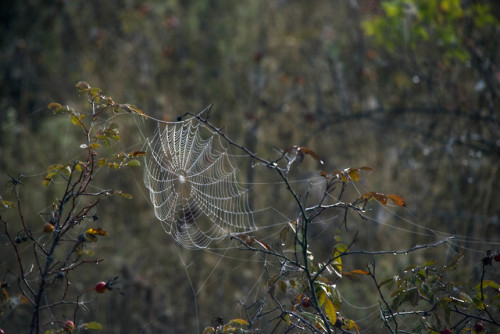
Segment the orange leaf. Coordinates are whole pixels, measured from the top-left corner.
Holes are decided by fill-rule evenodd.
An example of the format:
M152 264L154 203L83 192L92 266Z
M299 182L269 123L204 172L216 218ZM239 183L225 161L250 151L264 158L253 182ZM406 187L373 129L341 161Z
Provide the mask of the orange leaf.
M373 196L377 193L373 192L370 192L366 193L362 195L362 199L367 200L369 200L373 198Z
M373 196L373 198L380 202L384 207L387 204L388 198L385 194L377 193L376 192Z
M389 194L388 196L396 205L401 206L407 207L405 202L400 196L393 194Z
M355 269L357 270L353 270L349 273L356 274L365 275L369 275L369 272L363 270Z

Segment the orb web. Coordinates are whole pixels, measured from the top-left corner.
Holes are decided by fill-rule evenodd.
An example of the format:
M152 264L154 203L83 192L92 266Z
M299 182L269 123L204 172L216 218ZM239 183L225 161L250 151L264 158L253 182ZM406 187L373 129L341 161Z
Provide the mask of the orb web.
M255 230L253 214L248 203L248 192L238 184L236 175L237 171L229 159L227 149L221 142L219 136L191 117L184 121L172 123L158 123L153 137L147 140L148 153L145 164L144 183L148 189L156 217L161 221L166 232L172 235L177 242L187 248L206 248L212 241L224 238L229 234L238 234Z

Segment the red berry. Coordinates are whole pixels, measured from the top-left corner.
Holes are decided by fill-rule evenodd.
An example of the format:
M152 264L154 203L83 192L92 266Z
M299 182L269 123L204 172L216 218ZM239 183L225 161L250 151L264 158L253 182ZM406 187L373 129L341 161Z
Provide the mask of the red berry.
M63 327L64 332L70 332L74 331L75 327L74 321L68 320L64 322Z
M2 329L0 329L0 334L5 334L5 331Z
M306 308L310 307L311 306L310 302L310 298L308 297L307 297L303 299L302 302L302 306Z
M494 256L494 260L497 262L500 262L500 253L499 253Z
M448 328L443 329L440 333L443 334L450 334L452 333L450 329Z
M98 293L104 293L106 291L107 287L107 286L106 282L100 281L102 282L98 282L95 286L95 291Z
M481 323L480 321L476 323L475 325L475 329L478 333L479 332L483 331L484 327L482 321Z

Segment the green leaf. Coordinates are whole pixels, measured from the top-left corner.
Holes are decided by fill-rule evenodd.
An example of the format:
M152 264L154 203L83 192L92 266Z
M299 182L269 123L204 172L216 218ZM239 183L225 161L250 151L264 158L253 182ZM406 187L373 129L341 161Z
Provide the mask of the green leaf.
M80 125L81 124L81 120L85 117L85 114L79 115L78 115L74 113L71 114L71 119L72 123L76 125Z
M55 172L60 170L64 168L64 165L60 164L53 164L48 167L47 172Z
M125 193L121 191L116 190L114 193L116 195L123 197L127 199L131 199L134 197L131 194Z
M93 321L86 324L85 323L85 327L88 329L97 330L102 330L103 328L103 327L100 323Z
M103 158L99 158L101 159L98 159L97 163L99 167L101 167L107 164L107 160Z
M95 97L99 95L102 91L102 89L95 87L91 88L90 91L91 95Z
M141 165L140 163L137 159L133 159L133 160L128 161L126 165L129 166L133 167L137 167Z
M491 280L483 280L482 285L483 290L488 287L490 287L496 290L498 290L500 289L500 285L496 282ZM481 283L480 283L476 286L476 290L479 291L480 291L481 287Z
M470 304L473 304L473 299L465 293L464 292L460 292L459 295L460 299L461 299L466 302Z

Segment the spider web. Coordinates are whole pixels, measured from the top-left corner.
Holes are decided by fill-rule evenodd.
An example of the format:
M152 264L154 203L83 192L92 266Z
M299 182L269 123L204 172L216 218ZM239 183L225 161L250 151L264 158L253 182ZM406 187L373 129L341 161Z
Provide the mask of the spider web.
M236 169L231 163L228 157L227 149L213 132L192 118L183 121L172 123L158 123L153 137L147 140L148 154L144 174L144 182L149 191L150 199L153 205L156 217L161 221L166 232L172 235L177 242L187 248L207 248L212 241L222 239L228 235L249 232L256 229L253 214L248 203L248 192L238 184L236 177ZM209 134L205 139L201 134Z

